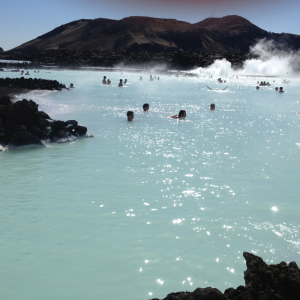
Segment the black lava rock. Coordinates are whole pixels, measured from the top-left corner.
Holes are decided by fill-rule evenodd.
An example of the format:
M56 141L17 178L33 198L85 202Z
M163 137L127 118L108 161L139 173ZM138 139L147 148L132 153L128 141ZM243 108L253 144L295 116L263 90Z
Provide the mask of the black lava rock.
M298 300L300 293L300 271L296 263L292 262L288 264L284 262L276 265L268 265L259 257L245 251L243 255L246 261L247 269L244 273L245 286L239 286L237 289L231 288L225 290L224 294L217 289L209 287L207 288L198 288L193 292L182 292L172 293L162 300ZM155 300L159 299L151 299Z
M51 137L51 142L55 142L60 143L76 141L78 139L71 134L70 133L63 130L61 130L59 131L54 133Z
M12 103L9 96L5 96L0 99L0 152L6 147L9 149L14 150L33 147L45 147L44 141L56 142L59 143L76 141L78 137L93 137L87 134L87 128L83 126L80 126L76 120L69 120L65 122L58 120L52 120L49 115L44 112L38 110L38 105L34 101L25 99Z
M65 84L62 84L55 80L51 80L32 78L27 78L22 77L18 78L0 78L0 86L8 87L13 88L21 88L35 90L33 89L42 90L61 90L64 88L66 88Z
M42 143L41 140L36 137L36 136L29 132L19 132L10 142L8 146L8 149L13 150L23 149L29 147L33 148L32 147L36 148L41 147L46 147L45 144Z

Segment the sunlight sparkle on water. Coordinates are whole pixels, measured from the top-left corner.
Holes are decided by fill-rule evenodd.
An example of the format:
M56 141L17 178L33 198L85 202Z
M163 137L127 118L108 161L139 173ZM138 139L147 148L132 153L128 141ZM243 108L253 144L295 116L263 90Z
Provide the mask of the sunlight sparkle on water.
M295 261L299 264L300 242L299 202L300 126L300 79L291 77L289 85L282 82L285 77L265 78L227 75L227 91L220 91L226 86L218 83L216 75L211 78L200 72L198 77L160 75L160 81L148 82L148 74L142 74L145 80L139 81L140 74L125 72L107 72L59 71L51 70L51 74L40 71L40 78L57 80L68 85L72 82L77 87L69 92L35 92L19 97L37 101L41 109L57 120L76 120L96 137L67 144L52 144L44 150L5 151L0 154L1 166L0 181L4 188L0 189L0 203L1 297L7 299L58 299L71 300L76 298L138 300L154 297L161 299L171 292L178 292L180 281L184 290L193 291L197 287L213 286L223 291L230 286L236 287L244 284L242 273L246 269L242 253L246 251L259 255L268 263L278 263L282 261ZM182 109L186 109L186 120L170 119ZM269 80L272 86L255 89L257 81ZM127 78L129 84L123 90L117 87L120 78ZM127 110L134 110L134 122L126 122ZM100 84L104 75L112 80L111 87ZM16 73L0 72L0 77L20 76ZM286 93L280 94L274 91L275 86L283 86ZM142 106L145 102L150 104L149 113L143 113ZM217 104L215 111L208 110L211 103ZM134 283L134 289L127 289Z

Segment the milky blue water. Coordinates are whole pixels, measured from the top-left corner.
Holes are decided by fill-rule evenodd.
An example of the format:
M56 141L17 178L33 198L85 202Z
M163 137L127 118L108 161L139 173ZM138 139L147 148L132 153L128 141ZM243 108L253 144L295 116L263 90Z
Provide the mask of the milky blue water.
M75 119L96 137L66 144L49 144L47 148L0 153L0 298L22 300L49 299L126 299L137 300L165 297L168 293L211 286L222 290L244 284L243 272L246 268L242 254L244 250L259 255L268 263L278 263L283 260L300 262L299 216L300 114L299 78L291 78L289 84L281 84L283 78L241 77L227 80L228 84L218 84L215 78L195 78L160 75L160 81L149 82L149 74L76 71L41 71L36 77L57 80L68 85L72 82L76 88L68 92L32 93L25 98L35 100L53 119L64 120ZM170 119L181 109L187 110L186 120ZM273 85L255 90L257 80L268 80ZM126 122L126 110L133 110L135 114L134 122ZM129 84L122 88L116 87L120 78L128 78ZM112 80L112 86L105 86L100 83L104 75ZM274 86L283 86L286 93L280 94L274 91ZM142 112L142 105L147 102L151 105L148 113ZM225 91L211 91L206 86L219 89L228 86ZM212 102L216 104L216 111L207 110ZM0 75L13 77L17 74L7 72Z

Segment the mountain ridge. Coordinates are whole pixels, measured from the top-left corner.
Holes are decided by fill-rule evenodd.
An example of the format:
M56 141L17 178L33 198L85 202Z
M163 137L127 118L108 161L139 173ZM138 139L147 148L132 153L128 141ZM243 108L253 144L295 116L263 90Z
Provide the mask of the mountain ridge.
M200 51L226 53L244 53L248 52L250 47L262 39L272 39L287 43L290 48L297 50L300 48L300 36L289 34L276 34L265 31L244 18L236 15L232 15L220 18L209 18L193 24L188 22L169 19L134 16L124 18L120 20L115 20L103 18L91 19L80 19L60 26L36 38L10 50L10 51L29 52L43 50L97 51L118 51L122 50L137 51L160 51L164 52L181 51Z

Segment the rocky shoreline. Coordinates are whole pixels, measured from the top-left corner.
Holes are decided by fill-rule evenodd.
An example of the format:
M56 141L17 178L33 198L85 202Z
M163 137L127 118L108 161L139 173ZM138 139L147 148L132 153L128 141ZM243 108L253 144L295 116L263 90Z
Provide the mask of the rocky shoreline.
M21 69L27 68L38 69L55 65L62 68L97 67L106 67L110 68L117 67L145 69L153 68L162 69L190 70L200 67L207 67L213 63L216 59L225 59L231 62L233 68L242 68L245 61L249 59L255 59L257 56L239 53L212 53L201 51L184 51L164 52L142 51L131 51L127 50L113 51L80 51L58 50L43 50L39 51L29 52L24 53L18 52L1 52L0 59L13 60L30 61L30 64L24 63L14 64L14 67ZM8 63L0 63L0 68L6 68Z
M17 87L6 87L2 86L1 88L0 86L0 99L4 96L10 96L10 98L13 102L17 97L17 95L26 94L30 91L26 89Z
M38 110L38 104L31 100L22 99L24 100L12 103L11 97L6 95L0 98L0 152L6 150L19 150L31 148L41 148L46 147L46 143L57 143L72 142L82 138L94 137L87 134L87 128L78 124L77 120L70 120L66 121L54 120L46 113Z
M208 287L206 288L198 288L193 292L180 292L168 294L163 300L298 300L300 297L300 270L295 262L291 262L288 264L285 262L281 262L280 264L268 265L259 257L245 251L243 255L246 261L247 270L244 272L245 286L240 286L235 289L233 288L226 289L224 293L215 288ZM158 300L160 299L154 298L151 300Z
M6 77L8 78L0 78L0 87L13 88L17 88L33 90L55 90L59 91L66 88L67 87L63 84L62 84L55 80L51 80L32 78L25 79L24 77L18 78L10 78Z

